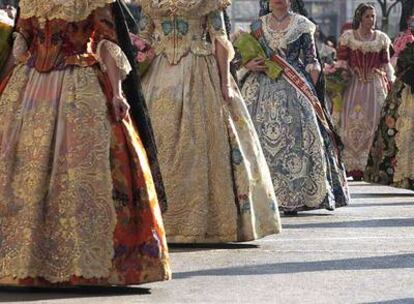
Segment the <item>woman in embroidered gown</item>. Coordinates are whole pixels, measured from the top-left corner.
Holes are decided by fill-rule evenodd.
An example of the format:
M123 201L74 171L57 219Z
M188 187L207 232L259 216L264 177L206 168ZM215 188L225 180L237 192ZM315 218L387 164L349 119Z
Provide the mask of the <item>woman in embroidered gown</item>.
M387 95L390 84L394 78L393 69L390 63L389 49L391 41L385 33L374 29L376 18L375 9L372 5L362 4L356 10L352 30L345 31L340 38L338 53L338 66L346 69L350 72L351 81L344 94L343 107L337 129L344 144L344 163L349 176L357 180L361 180L366 165L369 151L373 141L374 134L379 122L381 108Z
M338 155L338 149L335 136L331 130L329 120L316 95L314 84L318 79L321 68L317 60L313 35L315 30L315 25L302 15L289 12L290 1L286 0L261 1L263 17L251 24L252 35L260 42L268 57L284 68L282 74L275 81L266 76L262 58L254 59L248 62L245 67L252 72L247 77L242 87L242 92L255 125L273 178L273 183L280 208L287 214L295 214L299 211L322 208L330 210L347 205L349 200L348 190L343 168ZM304 62L299 58L302 52L304 56Z
M247 111L229 71L229 62L233 54L233 48L227 37L222 11L231 3L227 0L211 0L175 1L163 0L158 1L144 0L139 1L145 16L142 21L140 36L153 46L157 54L143 80L144 93L153 124L160 157L161 170L166 188L169 209L163 216L169 242L188 243L210 243L244 241L254 240L279 231L279 215L268 169L255 132Z
M155 150L151 142L150 126L143 107L138 100L129 99L134 96L130 88L122 93L121 83L127 76L136 82L129 61L117 41L125 44L126 28L122 22L119 2L112 0L69 0L64 2L55 0L20 0L20 16L16 29L13 53L16 63L12 72L2 84L0 101L0 285L36 286L109 285L128 285L168 279L170 274L165 235L147 154L156 173ZM158 185L159 195L163 199L162 185ZM114 15L119 22L115 26ZM131 117L127 112L131 105ZM135 96L138 93L134 83Z
M387 98L381 113L381 119L375 135L373 145L371 149L365 173L365 179L370 182L378 183L388 185L414 190L414 164L413 160L414 150L413 144L414 138L414 65L412 61L414 57L414 15L408 19L408 28L405 33L394 42L394 47L395 53L392 61L397 62L397 72L398 78L395 82L391 91Z

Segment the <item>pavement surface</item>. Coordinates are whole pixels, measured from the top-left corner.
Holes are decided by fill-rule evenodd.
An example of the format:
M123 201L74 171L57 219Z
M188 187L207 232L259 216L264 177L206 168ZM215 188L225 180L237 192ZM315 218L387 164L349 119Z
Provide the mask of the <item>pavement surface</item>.
M175 246L171 248L171 260L174 273L172 281L149 284L134 288L89 288L64 290L42 289L0 289L0 303L74 303L78 304L158 303L304 303L414 304L414 192L358 182L351 183L352 205L332 212L324 211L303 212L296 217L283 217L284 230L282 234L249 243L214 246Z

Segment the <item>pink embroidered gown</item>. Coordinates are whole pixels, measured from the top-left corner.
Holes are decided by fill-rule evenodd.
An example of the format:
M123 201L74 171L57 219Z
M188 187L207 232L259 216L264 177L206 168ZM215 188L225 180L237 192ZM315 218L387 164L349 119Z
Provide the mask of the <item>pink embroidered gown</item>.
M343 158L348 175L356 179L362 178L367 161L368 155L380 117L380 111L389 90L389 85L390 81L393 77L393 70L390 63L389 49L391 41L385 33L376 30L373 41L361 41L357 39L353 30L349 30L344 32L340 39L340 44L338 52L339 65L348 68L352 76L349 86L346 90L344 96L343 107L341 111L340 118L337 128L345 147L344 151Z

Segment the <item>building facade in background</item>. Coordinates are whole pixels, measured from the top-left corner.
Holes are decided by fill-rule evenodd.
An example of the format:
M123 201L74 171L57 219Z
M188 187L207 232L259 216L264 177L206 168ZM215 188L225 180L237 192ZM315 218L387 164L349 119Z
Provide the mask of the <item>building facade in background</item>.
M377 7L378 19L378 26L381 27L381 13L377 0L303 0L309 13L309 17L315 20L320 26L325 35L330 36L339 36L340 30L343 24L348 21L351 21L355 10L358 5L363 2L368 2L373 4ZM259 9L259 0L233 0L233 4L229 9L229 13L233 21L233 30L240 28L244 29L248 29L251 21L258 17ZM388 33L391 37L396 35L399 30L399 25L401 13L401 5L396 5L393 10L390 17ZM0 0L0 6L6 3L17 4L18 0Z
M377 7L378 21L378 26L381 27L381 12L377 1L349 0L304 0L307 9L310 17L316 21L320 25L323 32L328 36L339 36L340 30L344 23L352 20L355 9L361 2L368 2L373 4ZM233 4L229 10L230 15L233 20L233 29L243 28L244 29L248 29L250 22L256 18L257 18L259 10L259 0L233 0ZM395 36L399 29L399 24L401 13L401 5L397 5L393 10L390 17L389 28L388 32L390 36Z

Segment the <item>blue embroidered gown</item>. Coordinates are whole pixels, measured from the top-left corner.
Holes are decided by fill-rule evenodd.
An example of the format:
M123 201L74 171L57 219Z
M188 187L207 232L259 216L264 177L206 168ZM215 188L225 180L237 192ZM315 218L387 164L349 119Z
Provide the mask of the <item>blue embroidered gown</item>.
M259 136L271 173L274 186L280 209L287 211L297 211L324 208L330 210L347 205L349 201L349 195L344 168L339 159L337 147L329 131L319 120L313 107L304 94L293 86L284 74L274 81L263 73L251 73L246 79L242 87L242 93L245 100ZM313 35L315 29L314 24L304 17L297 14L292 14L289 26L283 31L272 30L269 25L270 14L262 17L252 24L252 31L263 30L262 46L269 56L275 52L282 56L305 80L305 84L315 92L309 72L315 69L321 70L317 59Z

